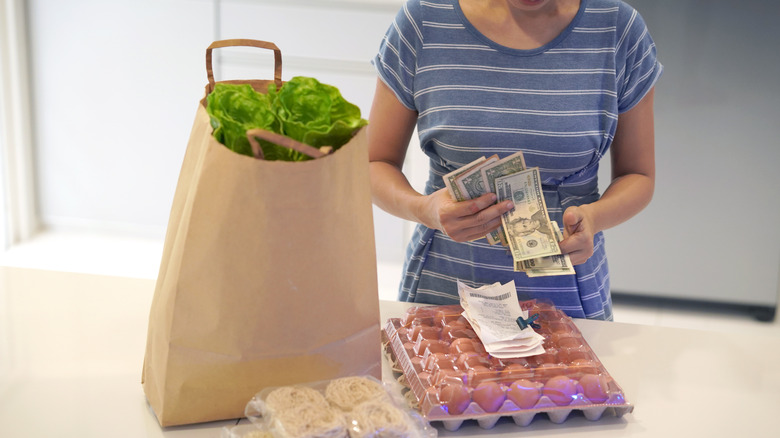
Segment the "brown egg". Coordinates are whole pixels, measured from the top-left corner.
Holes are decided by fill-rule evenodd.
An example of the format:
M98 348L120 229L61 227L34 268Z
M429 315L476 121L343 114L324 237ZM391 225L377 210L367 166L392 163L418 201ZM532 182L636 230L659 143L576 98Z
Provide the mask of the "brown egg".
M522 409L529 409L534 407L539 400L542 394L542 384L526 379L520 379L509 385L506 395L515 405Z
M549 379L545 384L542 390L542 394L550 398L550 400L557 405L562 406L570 404L577 393L577 382L566 376L557 376Z
M440 361L448 360L447 354L443 353L432 353L434 354L429 354L423 357L423 361L422 365L424 370L431 372L436 368L436 364Z
M406 314L403 319L403 326L409 326L415 324L420 324L430 326L434 325L433 324L436 310L425 307L419 307L415 306L408 309Z
M449 344L445 342L441 341L431 341L427 346L424 354L443 353L449 353Z
M557 311L557 310L554 305L550 302L544 301L536 301L535 303L535 307L541 311Z
M417 324L412 326L408 329L408 333L412 342L416 342L418 339L420 331L424 326Z
M476 365L476 366L469 368L466 375L468 386L475 387L481 383L487 381L498 381L499 373L494 370L482 365Z
M410 362L412 366L418 373L422 371L423 371L423 360L421 356L415 356L410 359Z
M467 387L461 383L453 382L446 382L440 386L438 394L439 403L445 408L450 415L458 415L463 413L468 407L471 402L471 398Z
M501 359L491 355L485 355L488 360L490 365L487 366L490 368L499 369L504 367L504 365Z
M539 307L537 302L535 301L527 300L529 301L520 301L519 304L521 309L527 311L531 314L535 313L539 311Z
M544 353L534 356L534 360L535 359L539 365L544 364L554 364L559 362L558 354L558 350L554 348L547 348Z
M453 339L449 347L449 351L454 354L458 354L466 352L472 352L476 351L475 344L473 340L469 338L462 337Z
M537 313L540 315L539 320L542 321L558 321L561 319L561 315L559 311L552 309L540 309Z
M448 374L450 369L455 372L449 373L462 379L464 373L456 368L452 359L450 358L446 358L437 361L433 366L430 372L435 375L440 371L447 370Z
M405 351L408 357L412 358L416 356L416 354L414 350L414 344L410 342L405 342L403 345Z
M397 335L400 341L403 343L411 341L409 329L405 327L398 327L396 330Z
M553 377L560 376L568 374L567 367L559 364L546 363L540 365L534 369L534 377L538 380L545 381Z
M443 340L450 341L459 337L465 337L458 335L465 330L465 326L462 322L458 321L452 321L445 324L442 328L441 337Z
M402 325L406 327L410 327L411 326L415 319L415 313L411 310L416 308L409 308L406 313L401 320Z
M464 352L459 355L455 363L458 368L462 370L466 370L473 367L478 365L487 366L490 364L489 360L485 357L478 353L474 352Z
M507 366L511 364L519 364L526 367L530 366L529 359L525 357L521 357L517 358L507 358L501 359L502 366L506 367Z
M460 316L460 312L448 306L439 306L439 309L436 314L435 319L435 325L443 326L453 321L456 321Z
M550 322L547 326L550 332L551 333L555 333L559 334L568 333L570 332L570 329L569 325L563 322Z
M579 347L577 348L567 348L561 349L559 353L559 357L562 362L572 364L579 360L589 360L591 357L589 352L587 348L583 347Z
M421 338L415 342L414 347L414 351L416 355L423 356L427 347L431 342L430 340L422 338Z
M477 338L477 336L473 329L462 324L458 322L454 322L444 328L442 332L442 338L446 340L453 340L459 338L466 338L473 339Z
M443 384L444 382L459 381L463 384L464 373L458 370L454 369L441 368L436 370L432 371L432 384L437 385Z
M582 388L583 393L588 400L594 403L603 403L608 399L609 383L605 375L597 374L586 374L579 379L579 383Z
M456 322L458 322L471 329L473 328L468 320L464 316L460 315Z
M506 394L500 385L495 381L485 381L477 385L471 395L474 402L476 402L481 408L487 412L497 412L503 404L506 398Z
M509 363L500 373L500 380L506 384L510 384L515 381L521 379L527 379L533 377L534 372L531 368L527 366L520 363Z
M583 359L576 359L571 362L570 367L577 370L579 372L585 374L597 374L599 371L599 367L597 363L591 360Z
M473 338L474 342L475 350L476 352L481 354L487 356L487 352L485 348L483 343L477 338Z
M416 326L413 330L414 341L418 341L422 338L434 341L435 340L439 340L441 335L441 328L437 327L420 326Z
M579 338L575 337L568 333L564 334L557 333L551 336L553 341L560 348L577 348L582 346L582 342Z

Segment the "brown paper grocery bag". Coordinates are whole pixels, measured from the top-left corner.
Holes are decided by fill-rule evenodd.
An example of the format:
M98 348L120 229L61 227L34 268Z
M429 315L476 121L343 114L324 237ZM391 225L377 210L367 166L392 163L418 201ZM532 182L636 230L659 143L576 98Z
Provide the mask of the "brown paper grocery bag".
M213 138L205 98L199 103L173 201L150 317L142 381L147 398L162 427L243 417L246 404L261 388L361 374L380 376L380 335L374 236L365 128L359 131L348 144L319 158L302 162L265 161L233 152ZM249 40L217 41L207 49L208 94L215 84L211 67L211 48L243 45L273 49L276 56L274 81L281 86L281 55L274 44ZM249 83L264 93L269 81L229 81Z

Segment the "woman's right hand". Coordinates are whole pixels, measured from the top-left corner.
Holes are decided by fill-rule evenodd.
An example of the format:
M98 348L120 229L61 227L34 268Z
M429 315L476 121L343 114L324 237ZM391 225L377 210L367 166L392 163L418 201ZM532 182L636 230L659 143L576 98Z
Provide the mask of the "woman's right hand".
M424 224L430 228L438 229L455 241L460 242L475 240L483 237L501 225L501 215L512 209L514 204L510 201L496 203L496 195L491 192L475 199L459 202L454 200L447 189L443 188L425 197L425 219Z

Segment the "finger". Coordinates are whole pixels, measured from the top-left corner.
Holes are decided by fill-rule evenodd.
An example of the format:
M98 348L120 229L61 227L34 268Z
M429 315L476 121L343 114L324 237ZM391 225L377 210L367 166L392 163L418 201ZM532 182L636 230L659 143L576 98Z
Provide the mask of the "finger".
M511 201L503 202L496 204L496 198L495 194L489 193L472 200L460 202L452 206L453 210L449 211L451 220L448 224L446 233L455 241L464 241L475 240L481 238L501 225L501 215L514 207Z
M493 219L475 226L464 229L464 234L465 238L464 240L468 241L477 240L485 237L489 233L497 229L502 225L500 217L498 217Z
M468 213L464 215L474 215L496 203L498 197L493 193L487 193L474 199L460 203L464 207L464 212Z
M501 225L501 216L512 208L513 206L511 202L505 203L503 202L498 204L492 205L470 216L461 218L461 225L463 229L472 228L481 231L483 236L494 229Z
M562 253L569 255L573 265L581 264L588 260L593 255L594 247L588 242L586 237L581 234L578 234L561 241L559 244Z
M566 237L579 231L581 225L584 217L576 207L571 207L565 211L563 216L564 230L565 237Z
M570 235L559 242L559 246L564 253L569 253L574 252L580 250L589 246L588 238L582 233L579 233Z
M484 237L489 233L497 229L502 225L500 213L495 213L496 206L492 206L469 218L459 221L459 229L448 234L453 240L462 242L476 240Z

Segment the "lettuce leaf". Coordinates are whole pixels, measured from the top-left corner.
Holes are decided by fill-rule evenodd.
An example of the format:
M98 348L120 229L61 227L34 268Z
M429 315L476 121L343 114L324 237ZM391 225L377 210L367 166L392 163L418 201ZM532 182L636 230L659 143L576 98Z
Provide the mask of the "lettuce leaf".
M359 107L345 100L336 87L321 83L314 78L297 76L285 83L278 92L273 86L268 88L272 103L272 108L281 122L283 134L298 141L315 147L330 146L335 150L347 143L357 129L367 124L366 120L362 119Z
M359 107L345 100L337 88L320 82L313 78L298 76L283 84L278 91L273 83L268 87L268 94L258 93L248 84L217 83L213 91L207 97L207 108L215 139L235 152L252 156L252 150L245 133L250 129L260 128L284 135L313 147L330 146L335 150L347 143L357 129L368 124L367 120L362 119ZM266 160L304 161L312 158L296 151L258 139Z
M214 137L218 141L237 153L253 156L251 147L245 133L250 129L260 128L279 133L280 127L280 122L272 110L269 96L257 92L248 84L220 84L216 85L214 90L207 97L207 111L209 115Z

